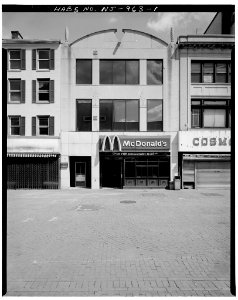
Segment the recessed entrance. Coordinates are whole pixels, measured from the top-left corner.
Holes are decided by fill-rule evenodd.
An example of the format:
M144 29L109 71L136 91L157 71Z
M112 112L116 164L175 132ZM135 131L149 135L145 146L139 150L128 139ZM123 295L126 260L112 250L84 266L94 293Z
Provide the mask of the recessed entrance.
M91 186L91 157L70 157L70 185L71 187L75 187L90 188Z
M122 170L123 164L122 166L123 161L120 159L113 159L105 157L105 158L101 160L101 186L104 187L118 188L122 188Z

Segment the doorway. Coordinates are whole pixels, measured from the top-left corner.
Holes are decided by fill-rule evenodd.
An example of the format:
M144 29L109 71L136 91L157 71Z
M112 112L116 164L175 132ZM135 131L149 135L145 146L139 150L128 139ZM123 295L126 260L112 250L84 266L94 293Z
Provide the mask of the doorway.
M75 187L90 188L91 186L91 157L75 157L71 156L70 159L70 185L71 187Z
M122 160L118 159L114 159L105 157L105 158L101 160L101 173L100 171L101 179L101 187L120 188L122 188L122 181L123 175L122 177L123 171L122 169L123 165Z

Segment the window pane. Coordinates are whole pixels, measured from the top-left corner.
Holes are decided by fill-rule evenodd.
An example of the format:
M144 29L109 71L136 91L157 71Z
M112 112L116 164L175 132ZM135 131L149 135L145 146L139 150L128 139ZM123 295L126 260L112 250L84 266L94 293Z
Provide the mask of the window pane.
M135 177L135 162L133 161L125 161L125 177Z
M200 100L192 100L191 103L193 105L200 105L201 104Z
M48 127L42 127L40 128L39 129L39 135L48 135Z
M125 62L124 60L121 60L117 61L113 61L113 84L125 84Z
M10 101L13 101L20 102L21 98L21 93L19 92L11 92L10 95Z
M39 57L39 59L49 59L49 50L40 50L38 51Z
M118 131L121 130L125 130L125 101L121 100L114 100L113 103L113 129Z
M139 177L147 177L147 167L146 162L136 162L136 176Z
M39 90L49 90L49 81L39 81Z
M42 60L40 61L39 62L39 69L49 69L49 60Z
M139 117L138 110L138 100L127 100L126 103L126 122L138 122Z
M226 73L226 63L217 63L216 66L216 73Z
M77 100L77 131L91 131L92 129L92 105L91 100Z
M39 101L49 101L49 93L39 93Z
M19 91L21 90L21 81L19 80L10 80L10 90Z
M150 85L158 84L162 84L162 61L154 60L148 60L147 63L147 84L152 84Z
M139 84L139 61L126 61L126 83L129 84Z
M158 177L158 170L159 172L158 164L157 162L148 162L148 177Z
M10 59L20 59L21 58L20 55L20 51L18 50L11 50L10 53Z
M21 67L21 61L19 60L15 60L17 61L12 60L11 62L10 60L10 69L20 69Z
M47 117L40 117L39 120L39 126L48 126L48 122L49 118Z
M111 131L112 129L112 101L110 100L101 100L100 103L100 130L106 130Z
M20 127L12 127L11 130L11 135L20 135Z
M228 103L226 101L218 100L204 100L204 105L225 105Z
M162 100L148 100L147 103L147 130L155 130L162 131L162 109Z
M201 83L201 74L192 74L191 77L191 82L194 83Z
M227 74L216 74L216 82L219 83L226 83L227 81Z
M203 66L203 82L206 83L213 83L214 81L214 73L213 75L214 69L214 64L212 63L204 63Z
M231 64L228 64L228 83L232 82L231 81Z
M200 121L201 115L200 111L201 113L200 109L192 109L192 113L191 124L192 128L199 128L200 126Z
M200 74L201 72L201 63L196 63L192 62L191 67L191 73L196 73Z
M11 126L19 126L20 124L19 117L12 117L11 120Z
M203 119L204 125L204 127L225 127L226 125L226 110L224 109L205 109L203 115L204 121Z
M112 77L113 79L112 72L112 61L102 60L100 60L100 84L112 84Z
M92 60L76 60L76 84L92 84Z

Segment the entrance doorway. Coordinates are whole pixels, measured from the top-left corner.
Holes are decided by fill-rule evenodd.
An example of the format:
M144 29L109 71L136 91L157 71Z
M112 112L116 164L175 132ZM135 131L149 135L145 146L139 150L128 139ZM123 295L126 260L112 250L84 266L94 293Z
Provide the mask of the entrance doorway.
M101 177L101 186L104 187L118 188L122 188L122 173L123 175L122 169L123 165L123 161L119 159L114 159L106 158L105 156L105 158L101 160L101 173L100 171Z
M70 185L71 187L75 187L90 188L91 186L91 157L77 157L71 156L70 159Z

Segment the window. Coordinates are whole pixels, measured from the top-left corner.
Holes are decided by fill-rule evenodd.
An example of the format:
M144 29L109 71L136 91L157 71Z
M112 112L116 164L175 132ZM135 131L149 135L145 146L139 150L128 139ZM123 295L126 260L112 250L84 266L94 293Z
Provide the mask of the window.
M26 135L25 134L25 117L17 116L9 116L9 135L14 136Z
M221 61L217 62L198 62L192 61L191 66L191 82L194 83L230 83L231 81L231 66L230 62L225 62Z
M147 84L150 85L159 85L163 83L163 62L160 60L147 60Z
M54 49L37 49L39 50L33 49L32 52L32 69L35 70L54 70Z
M15 49L13 50L9 50L9 62L8 69L11 70L25 70L25 49Z
M147 100L147 131L163 131L163 111L162 100Z
M76 62L76 84L92 84L92 60L90 59L81 60L77 59Z
M8 84L9 94L8 98L10 103L25 103L25 81L20 79L10 79Z
M32 103L54 103L54 80L51 80L47 78L42 78L37 80L33 80L32 83Z
M129 84L133 85L135 84L139 84L139 60L100 60L100 84Z
M76 111L77 115L76 122L76 131L92 131L92 101L90 100L76 100Z
M191 127L194 128L226 128L230 127L230 101L228 100L192 100L191 107Z
M52 116L39 116L35 117L32 117L32 135L34 136L38 135L39 136L43 136L54 135L54 117Z
M100 100L100 130L103 131L139 131L139 100Z

